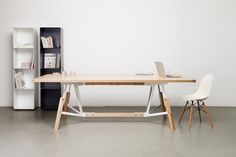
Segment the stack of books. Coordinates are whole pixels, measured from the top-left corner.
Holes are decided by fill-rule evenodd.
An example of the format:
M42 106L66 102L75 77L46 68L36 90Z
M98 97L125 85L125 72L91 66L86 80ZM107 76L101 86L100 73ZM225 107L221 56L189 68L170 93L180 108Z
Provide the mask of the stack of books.
M42 36L41 39L42 40L42 44L43 48L53 48L53 38L51 36L45 37Z
M34 55L33 53L31 58L30 61L24 61L20 63L20 68L25 69L34 69Z
M44 56L44 68L59 68L60 66L60 59L61 57L59 53L55 54L57 53L46 53Z
M23 72L18 72L14 74L15 86L15 88L19 89L24 88L26 88L25 83L25 81L23 79Z
M25 69L30 69L31 67L31 62L21 62L20 67L20 68Z

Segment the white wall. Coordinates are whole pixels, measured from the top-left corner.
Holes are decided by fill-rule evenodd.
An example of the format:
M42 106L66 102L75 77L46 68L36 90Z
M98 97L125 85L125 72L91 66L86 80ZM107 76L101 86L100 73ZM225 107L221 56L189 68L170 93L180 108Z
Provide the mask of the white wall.
M64 32L64 38L65 68L83 73L126 74L133 74L139 72L155 72L154 60L159 60L163 61L167 69L184 74L199 80L206 73L213 73L215 77L212 94L208 101L208 105L219 106L235 106L236 73L234 68L236 65L235 61L236 57L236 0L230 0L123 0L31 0L0 0L0 61L1 65L0 90L0 106L12 106L11 75L12 63L11 35L13 27L22 26L33 27L37 29L41 26L59 26L63 28ZM82 94L83 101L87 105L142 105L147 101L148 88L142 87L101 87L97 88L87 87L82 87ZM178 99L179 96L194 91L196 84L171 84L167 86L167 91L171 97L172 105L183 105L183 102Z

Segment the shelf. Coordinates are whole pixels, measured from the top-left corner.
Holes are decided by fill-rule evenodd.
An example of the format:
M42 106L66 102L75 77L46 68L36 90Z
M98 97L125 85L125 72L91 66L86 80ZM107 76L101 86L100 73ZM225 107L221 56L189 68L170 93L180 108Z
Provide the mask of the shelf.
M52 68L48 69L40 69L40 74L42 75L56 73L54 72L60 73L61 71L61 69L60 68L50 69Z
M34 49L34 47L32 46L19 46L15 47L12 48L16 49Z
M41 27L40 30L40 61L39 59L40 67L40 76L48 74L57 73L61 73L63 67L62 54L62 47L61 32L61 28L59 27ZM58 105L58 102L61 96L61 88L62 88L60 83L40 83L40 88L41 108L44 110L56 110ZM45 62L45 56L51 56L49 55L45 55L49 53L54 54L53 57L55 56L56 64L55 68L44 68ZM41 36L49 39L51 39L47 37L52 37L52 42L53 48L48 48L44 45L51 45L51 42L47 43L43 37L43 44ZM47 64L49 60L47 60L46 64Z
M61 84L59 83L41 83L41 89L47 89L45 90L49 89L52 90L53 89L57 89L61 90Z
M32 90L33 92L34 88L13 88L16 90Z
M41 68L41 70L60 70L62 68Z
M61 49L61 47L48 48L44 48L42 47L39 49Z
M15 70L29 70L30 72L30 70L34 71L36 69L32 68L34 69L28 68L12 68Z
M61 47L56 47L54 48L40 48L40 52L43 53L60 53L61 49Z
M14 49L13 52L13 68L16 69L31 69L32 63L33 61L34 63L35 53L34 49Z
M42 88L41 86L41 90L61 90L61 88L56 88L58 87L52 88Z
M13 48L14 52L17 53L33 53L34 49L35 48Z
M34 48L34 42L35 44L34 37L34 33L35 33L33 28L14 28L13 37L13 48L25 49L32 48L30 49Z
M13 108L18 110L22 110L35 109L35 101L36 103L35 91L37 94L37 86L33 82L36 73L35 64L37 60L36 57L36 46L35 48L36 41L34 28L28 28L18 27L13 29L13 38L12 47L13 55L12 53L13 61L12 69L13 77Z

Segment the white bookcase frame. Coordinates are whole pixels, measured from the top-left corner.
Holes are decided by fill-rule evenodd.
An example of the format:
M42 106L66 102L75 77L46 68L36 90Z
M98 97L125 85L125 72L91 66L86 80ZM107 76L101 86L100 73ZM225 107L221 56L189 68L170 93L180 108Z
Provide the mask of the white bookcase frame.
M37 71L36 64L37 66L36 51L36 33L34 29L35 28L30 28L16 27L13 31L13 108L16 110L31 110L35 109L36 105L37 86L33 83L33 79L36 77ZM20 78L19 76L15 74L20 74ZM25 85L22 88L21 85ZM21 82L23 83L18 83Z

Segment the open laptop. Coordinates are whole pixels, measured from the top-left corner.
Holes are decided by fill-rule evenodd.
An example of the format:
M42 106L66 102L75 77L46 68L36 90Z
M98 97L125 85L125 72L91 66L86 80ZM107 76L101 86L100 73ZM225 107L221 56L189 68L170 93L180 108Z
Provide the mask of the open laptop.
M163 63L161 62L155 62L158 74L158 76L163 77L178 78L182 76L180 75L174 75L166 74Z

